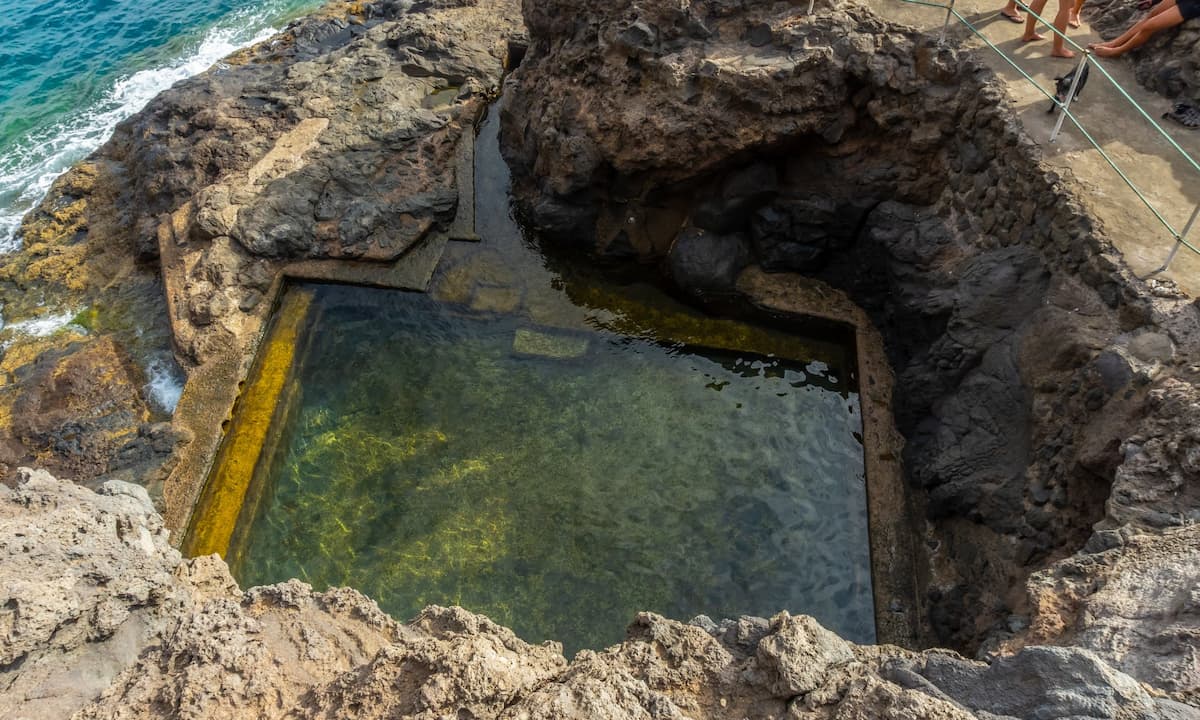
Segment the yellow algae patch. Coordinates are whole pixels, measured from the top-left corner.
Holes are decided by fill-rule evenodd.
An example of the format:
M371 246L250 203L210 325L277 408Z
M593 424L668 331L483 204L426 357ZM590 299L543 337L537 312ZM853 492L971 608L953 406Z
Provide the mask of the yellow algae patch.
M417 491L442 490L460 485L469 480L479 479L483 482L487 483L487 474L492 470L493 466L504 460L504 455L494 454L487 459L479 458L470 458L454 464L447 469L436 473L420 481L416 487Z
M487 502L473 503L458 508L441 518L432 532L380 550L382 561L376 571L383 587L401 589L423 587L449 576L469 583L471 578L478 577L511 551L508 542L514 521L504 503L490 497ZM462 587L450 591L451 597L419 598L421 602L462 603Z
M390 439L373 434L352 426L322 432L310 440L307 448L291 471L299 475L305 470L314 470L324 473L337 473L344 471L347 476L373 475L386 470L436 445L445 443L447 439L445 434L437 430L422 431L402 438Z
M599 286L580 283L569 290L572 300L582 305L608 314L592 319L595 325L621 334L655 340L736 352L746 352L804 362L818 360L837 367L845 361L843 349L829 343L811 342L802 337L729 319L705 316L683 307L663 307L626 293L618 293Z
M216 553L226 556L239 515L267 437L279 398L291 373L298 337L307 317L312 297L312 292L296 288L286 293L277 315L276 324L265 341L252 379L239 401L236 413L237 419L226 438L214 465L214 473L211 477L195 513L185 546L185 554L192 557Z

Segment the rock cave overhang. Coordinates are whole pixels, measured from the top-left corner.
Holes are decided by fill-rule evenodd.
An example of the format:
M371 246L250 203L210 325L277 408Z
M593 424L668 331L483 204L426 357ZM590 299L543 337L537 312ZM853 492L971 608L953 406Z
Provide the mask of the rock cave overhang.
M738 292L737 275L749 267L816 278L843 290L865 310L884 337L889 361L896 372L895 420L905 439L904 478L913 512L910 537L926 556L918 582L928 607L920 644L943 644L972 653L1023 604L1022 583L1029 573L1081 548L1101 518L1116 464L1115 447L1097 462L1079 459L1068 431L1054 432L1034 410L1048 402L1064 405L1086 426L1112 392L1100 389L1090 357L1062 358L1038 368L1020 355L1038 326L1059 322L1038 309L1079 302L1095 307L1114 325L1130 323L1129 291L1110 259L1111 250L1057 176L1040 168L1028 137L1002 114L986 75L966 72L982 90L972 98L956 97L960 112L909 113L898 121L868 104L879 100L864 86L850 95L855 119L833 131L797 133L720 158L693 174L674 159L626 173L603 161L572 185L529 173L530 164L546 162L539 150L519 147L531 138L530 121L520 111L506 113L507 150L517 171L521 214L552 242L575 245L605 260L657 263L686 296L717 305ZM1095 329L1085 328L1056 339L1066 346ZM1075 376L1063 384L1035 375ZM563 144L573 149L592 141L575 139ZM884 102L906 102L899 94Z

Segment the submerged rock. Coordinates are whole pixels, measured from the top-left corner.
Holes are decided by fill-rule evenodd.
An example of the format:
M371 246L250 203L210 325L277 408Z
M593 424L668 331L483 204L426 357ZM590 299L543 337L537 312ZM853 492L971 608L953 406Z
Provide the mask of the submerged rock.
M554 359L570 359L579 357L585 354L589 347L590 341L587 337L548 332L521 328L515 332L513 343L513 351L520 355L536 356Z

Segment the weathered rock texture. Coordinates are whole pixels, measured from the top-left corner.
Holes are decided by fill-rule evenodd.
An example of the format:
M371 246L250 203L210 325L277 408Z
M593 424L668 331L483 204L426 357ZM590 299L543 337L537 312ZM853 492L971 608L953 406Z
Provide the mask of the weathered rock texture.
M320 260L386 266L451 225L458 205L457 160L461 140L498 88L511 39L521 33L519 13L513 0L464 0L433 3L333 3L277 36L171 88L117 128L111 141L60 180L20 229L24 248L0 259L0 304L9 323L65 309L83 319L51 338L33 338L10 330L0 368L16 380L0 388L0 417L13 416L0 433L0 471L34 462L84 482L136 478L158 488L175 468L168 460L181 441L195 443L189 467L205 464L253 350L281 272L322 277ZM168 432L153 422L164 417L147 411L145 367L128 359L173 351L206 397L184 396L193 421ZM63 384L83 367L112 379L115 392L101 417L82 383ZM37 414L47 406L82 419L67 428Z
M240 591L217 556L184 561L168 544L160 520L142 488L114 481L95 493L40 472L22 471L17 488L0 487L0 715L15 720L54 718L580 718L995 718L1089 718L1167 719L1195 717L1193 710L1150 695L1131 679L1084 650L1037 647L985 666L945 652L912 653L895 648L856 647L803 616L680 624L648 613L635 618L624 643L602 652L584 651L569 665L554 642L532 647L483 617L455 608L429 608L405 626L381 613L373 602L348 588L318 593L299 581Z
M44 472L22 471L16 491L0 485L0 588L0 669L0 715L7 717L66 717L102 691L128 666L181 605L173 575L181 558L169 545L160 517L156 515L144 488L114 481L103 486L98 494L73 484L61 482Z
M316 593L298 582L241 592L217 559L179 560L144 494L111 478L138 479L153 487L180 466L206 467L281 273L299 263L386 267L448 231L456 206L458 142L500 79L509 43L521 33L511 0L459 2L339 4L157 98L92 158L65 176L23 227L24 250L0 260L0 292L9 321L39 316L39 302L80 313L73 327L50 337L10 337L0 361L0 458L8 485L0 487L0 715L7 717L491 717L1188 718L1198 697L1196 566L1200 320L1196 306L1164 283L1150 288L1132 277L1057 176L1044 171L988 74L967 57L887 25L853 2L809 18L783 0L526 1L531 45L504 122L525 211L551 237L582 238L606 256L660 260L682 289L704 300L754 288L755 268L817 275L853 294L883 331L897 376L897 412L913 498L927 510L929 626L936 639L993 659L986 665L953 654L851 646L799 616L684 625L644 614L621 646L566 662L553 646L532 647L478 616L434 607L402 627L353 590ZM168 426L147 400L139 356L175 347L190 377L179 418ZM15 467L33 461L101 488L101 495ZM185 492L167 505L178 528L195 497Z
M1040 166L1036 149L1008 112L993 77L969 57L889 25L854 3L808 17L792 2L617 2L598 5L572 0L525 2L531 47L517 75L505 123L506 145L526 215L549 235L578 242L601 254L658 259L677 285L703 299L737 293L738 271L747 266L812 274L850 293L882 329L897 376L897 422L907 441L905 464L911 490L927 511L931 563L925 583L933 641L980 653L1036 640L1088 646L1138 678L1193 700L1199 690L1192 559L1184 534L1198 513L1194 434L1198 375L1197 307L1167 285L1148 287L1132 276L1060 177ZM1111 593L1100 589L1116 573L1143 579ZM1140 600L1152 596L1158 611L1139 615Z
M1172 98L1194 102L1200 100L1200 24L1191 21L1155 34L1143 47L1130 52L1126 57L1131 59L1138 82L1150 89ZM1138 10L1138 3L1121 0L1089 0L1084 7L1083 14L1088 23L1106 40L1117 37L1146 15L1146 11Z

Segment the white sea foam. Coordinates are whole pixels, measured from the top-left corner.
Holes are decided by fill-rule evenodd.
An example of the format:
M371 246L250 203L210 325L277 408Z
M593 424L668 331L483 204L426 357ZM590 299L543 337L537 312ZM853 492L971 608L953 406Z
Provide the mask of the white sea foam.
M157 357L150 360L146 368L148 381L145 387L146 394L157 409L168 414L173 414L183 392L184 380L183 375L173 359L164 357Z
M48 337L69 325L79 311L67 311L61 313L34 318L6 325L5 329L15 334L33 337Z
M43 198L55 179L72 165L96 149L107 140L118 123L140 110L155 96L177 82L200 73L231 53L267 39L277 31L269 25L271 17L235 15L210 30L190 54L162 67L144 70L116 80L103 97L91 106L68 116L54 126L34 131L18 141L0 159L0 198L6 199L0 207L0 253L10 252L20 246L15 235L24 214Z

